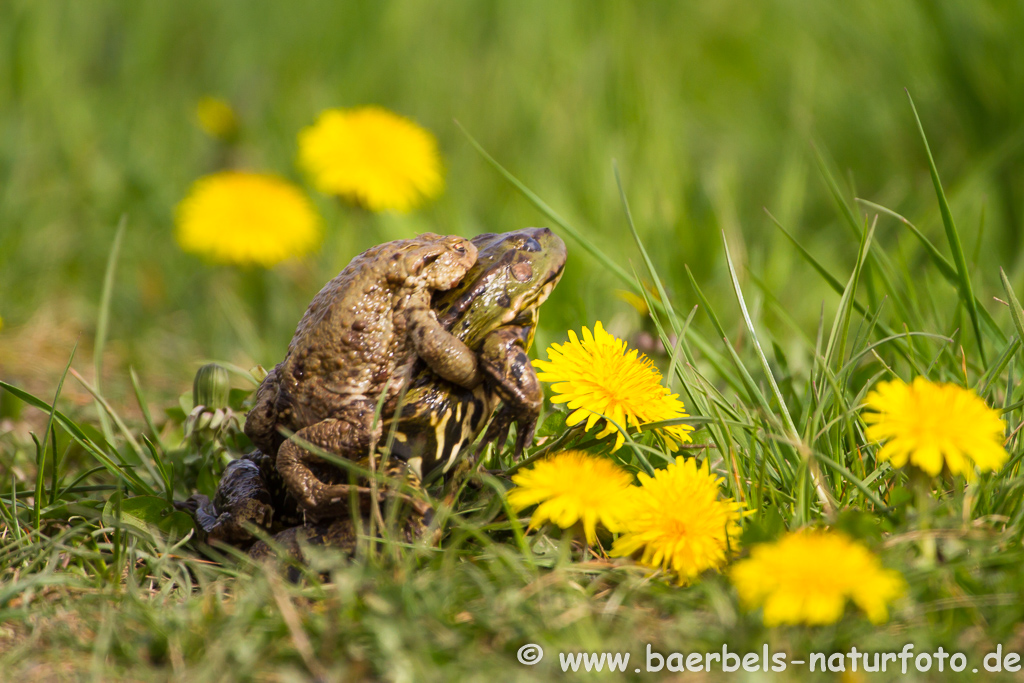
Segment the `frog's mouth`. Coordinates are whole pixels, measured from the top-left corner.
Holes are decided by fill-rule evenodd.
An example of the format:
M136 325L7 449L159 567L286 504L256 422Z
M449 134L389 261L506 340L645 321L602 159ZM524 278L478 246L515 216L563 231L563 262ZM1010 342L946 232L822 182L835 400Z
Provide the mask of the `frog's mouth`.
M564 265L538 289L528 289L510 302L509 310L501 319L503 324L511 323L524 314L533 311L541 306L548 298L560 279L564 269Z

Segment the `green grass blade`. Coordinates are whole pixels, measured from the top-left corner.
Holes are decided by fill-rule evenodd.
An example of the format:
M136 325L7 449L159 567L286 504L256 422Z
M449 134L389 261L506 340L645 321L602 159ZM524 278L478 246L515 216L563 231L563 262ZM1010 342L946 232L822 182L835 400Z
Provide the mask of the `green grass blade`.
M857 202L872 210L889 216L897 220L907 227L919 240L933 262L945 279L955 287L959 287L959 278L956 268L922 232L910 221L900 214L886 207L867 200L858 198ZM975 297L978 313L987 330L994 335L1001 345L1008 341L1004 333L994 320L991 315L980 303Z
M78 345L76 341L64 370L60 378L49 412L45 434L37 457L37 475L33 520L35 529L39 530L41 508L43 500L42 492L43 488L45 457L47 443L52 431L57 402L61 394L64 382L69 371ZM52 466L56 469L56 455Z
M173 467L168 467L160 453L158 446L154 445L150 439L143 434L141 437L143 442L149 451L155 463L165 490L166 498L169 503L173 503L173 482L174 480Z
M690 356L685 343L685 333L688 330L697 310L695 305L683 322L682 333L677 336L676 345L671 351L669 365L665 376L671 381L671 377L678 376L685 388L688 384L683 377L683 373L679 371L681 365L679 361L681 355L685 355L689 363ZM689 388L687 386L687 392L689 393Z
M133 367L129 367L129 374L135 396L148 429L153 436L156 445L161 454L166 454L166 448L161 439L160 434L153 420L147 403L144 399L139 379Z
M909 91L907 94L927 156L931 177L939 204L942 220L958 275L960 295L969 313L979 349L982 365L987 366L983 335L982 337L976 302L962 245L938 173L923 126Z
M737 298L741 313L766 377L773 395L779 404L787 433L795 443L799 442L800 438L782 395L775 380L768 362L762 348L748 311L731 257L724 231L721 234L724 252L734 292Z
M844 288L841 282L829 273L821 264L781 223L772 213L765 208L765 212L781 232L789 239L792 244L800 253L804 259L830 286L837 293L842 294ZM866 309L858 304L855 304L863 315L867 315Z
M54 410L53 414L56 422L81 446L89 453L95 457L115 476L122 477L132 484L133 490L137 495L154 495L154 490L144 481L135 474L131 467L124 463L117 463L88 437L75 422L58 410ZM0 380L0 387L26 403L41 410L48 412L54 407L41 399L10 384Z
M673 331L678 335L680 331L678 321L672 306L671 301L656 270L652 261L637 232L627 198L624 189L617 163L613 162L613 171L630 232L641 254L650 275L653 281L673 327Z
M757 404L768 418L772 418L774 414L768 402L731 344L725 331L688 266L684 266L689 277L692 286L701 305L705 309L741 379L744 390L749 400Z
M860 276L870 249L875 228L874 222L870 228L863 233L856 263L847 285L844 289L825 350L823 366L829 367L833 361L843 364L847 339L849 333L850 321L854 308L852 304L855 299Z
M158 473L154 469L146 452L142 447L122 419L110 405L98 392L93 386L74 370L70 372L80 384L92 395L99 405L112 419L155 482L160 480Z
M97 392L101 391L102 363L102 357L108 332L110 307L114 283L117 262L128 216L124 214L120 219L109 254L105 271L97 320L97 326L94 347L93 361L95 374L94 379ZM107 416L99 404L96 405L102 430L107 441L113 445L113 431Z
M701 305L707 314L720 339L725 338L728 336L725 330L699 285L688 265L684 264L684 268L687 274L692 287Z
M1000 277L1006 293L1013 322L1020 340L1024 341L1024 312L1004 270L1000 266Z
M649 311L652 311L651 319L666 350L672 348L669 368L665 376L670 381L673 376L678 379L692 409L702 410L703 403L700 394L692 390L689 379L682 370L682 364L678 362L678 357L681 353L691 367L695 365L695 361L686 339L690 330L690 324L698 309L695 305L683 323L677 335L674 348L670 337L661 321L660 316L653 314L653 309L651 298L645 288L641 287L641 293ZM705 354L706 359L730 387L738 392L742 391L741 385L715 355ZM634 276L640 280L634 269Z
M25 532L22 530L20 522L17 517L18 511L17 488L17 481L15 473L12 468L11 475L11 510L14 520L13 528L15 537L20 540L23 536Z
M983 398L987 395L992 382L1000 376L1020 347L1021 343L1020 338L1014 337L1005 347L996 360L989 368L979 380L977 384L977 394Z
M57 453L57 446L56 429L55 425L51 425L50 432L50 436L52 447L51 485L49 495L49 503L52 505L55 501L56 491L59 479L59 468L64 459L58 460Z
M838 473L851 483L870 501L875 505L877 511L886 514L891 510L869 487L866 483L858 478L847 468L821 453L816 452L813 457L818 461L824 464Z
M733 263L724 231L721 235L726 261L735 294L746 326L772 393L778 404L783 418L786 434L793 448L800 452L804 450L801 446L802 441L762 348L744 299L735 268ZM835 508L830 490L813 461L807 460L808 470L814 487L820 501L826 511L830 512Z
M1 496L0 498L0 519L7 528L10 529L12 534L17 538L18 536L14 529L19 526L16 519L8 509Z
M738 373L744 390L750 400L758 404L767 415L774 416L767 401L759 389L729 341L728 336L698 284L688 266L684 265L686 271L700 304L704 308L724 345L727 353ZM738 391L740 387L732 387Z
M765 211L777 227L790 241L797 249L805 260L829 285L836 293L842 295L845 289L841 282L829 273L819 261L805 248L797 240L771 213ZM905 359L914 366L916 372L921 375L923 371L919 366L914 357L906 345L900 342L899 338L905 336L894 331L880 321L876 324L878 329L885 337L896 337L897 341L893 346ZM850 303L858 313L866 320L872 317L868 310L855 299Z
M160 434L152 418L146 401L143 396L140 383L134 368L129 367L129 373L136 399L148 428L153 435L154 441L149 440L144 433L141 437L154 461L161 478L164 483L168 502L172 501L173 495L172 487L173 477L173 470L166 465L166 448L161 439Z
M907 227L914 234L925 249L934 264L945 278L955 285L958 284L959 280L955 265L948 260L928 237L908 219L895 211L865 199L858 198L854 200L869 209L879 213L887 215L897 220Z
M690 330L690 323L696 310L691 311L685 322L680 323L671 304L671 300L636 229L617 165L613 161L613 170L629 228L657 290L666 313L672 325L673 331L677 336L676 346L683 350L688 360L693 364L693 357L685 340ZM634 272L640 293L651 312L651 316L662 336L662 341L666 349L671 348L671 342L664 333L661 323L654 314L657 302L652 300ZM704 355L715 366L719 373L734 389L738 390L741 384L712 356ZM697 407L696 395L689 386L686 378L681 372L676 374L682 384L691 404ZM676 367L677 354L673 354L667 376L671 377ZM708 301L701 295L706 308L713 317Z
M856 215L844 196L821 151L817 145L812 145L817 165L828 189L847 226L851 231L851 233L859 238L861 230Z
M908 331L900 334L882 338L873 342L851 356L843 367L837 372L837 376L842 376L851 371L859 361L876 349L896 340L912 337L919 337L943 342L947 344L953 343L953 339L939 334L924 332L912 332Z
M628 272L583 237L580 232L566 221L516 177L506 169L484 149L480 143L456 120L456 124L471 144L482 157L511 184L537 209L560 228L603 265L616 274L623 282L632 287L635 285Z
M819 170L845 223L854 237L861 241L863 230L862 225L853 208L847 200L834 177L824 156L816 145L814 149ZM890 274L895 271L886 252L877 248L869 252L869 261L865 268L867 272L872 273L880 279L886 293L899 308L904 307L899 291L894 285ZM866 291L869 297L870 307L874 308L879 304L874 295L874 289L873 278L869 276L864 279Z

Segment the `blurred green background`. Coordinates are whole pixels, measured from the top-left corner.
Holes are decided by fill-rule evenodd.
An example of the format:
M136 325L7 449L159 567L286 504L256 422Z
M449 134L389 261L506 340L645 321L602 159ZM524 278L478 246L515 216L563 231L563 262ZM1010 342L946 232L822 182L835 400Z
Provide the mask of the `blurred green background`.
M503 164L626 268L642 262L628 234L610 163L617 159L638 227L682 311L695 305L682 264L688 264L727 321L736 308L726 277L719 232L725 229L747 276L761 280L806 333L812 336L823 300L830 309L837 301L762 212L765 206L844 281L857 246L840 220L814 160L816 144L848 192L899 210L944 246L925 156L903 88L914 96L957 216L981 300L991 301L1002 265L1016 285L1024 273L1020 237L1024 192L1024 4L1001 2L806 2L786 0L656 3L503 1L482 3L354 2L49 2L9 0L0 3L0 318L0 378L52 388L76 339L90 352L105 264L120 215L127 215L127 230L114 291L107 367L124 393L126 366L135 366L153 397L168 397L186 389L200 359L219 358L245 366L278 362L311 295L360 251L375 243L428 230L467 235L544 224L545 220L481 159L452 121L456 118ZM243 138L233 164L287 176L310 191L325 222L328 237L315 256L261 273L211 265L180 251L173 239L173 209L197 177L219 168L219 148L195 125L194 104L205 94L228 99L242 120ZM326 108L374 103L410 117L437 134L446 165L446 191L439 200L410 215L369 215L312 192L295 169L296 133ZM598 319L625 336L641 321L613 292L621 286L571 241L567 274L545 309L538 341L542 346ZM892 218L882 218L876 239L910 264L924 259L915 241ZM768 312L765 319L777 339L793 334ZM752 304L763 313L761 294L747 281Z

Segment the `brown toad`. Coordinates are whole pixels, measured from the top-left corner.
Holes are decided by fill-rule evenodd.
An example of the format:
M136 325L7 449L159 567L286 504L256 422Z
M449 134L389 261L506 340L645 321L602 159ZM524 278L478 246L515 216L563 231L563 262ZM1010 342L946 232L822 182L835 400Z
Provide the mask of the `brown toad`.
M262 452L276 455L276 468L302 509L314 520L339 513L347 504L349 487L333 483L332 470L318 457L281 435L280 428L325 450L353 459L367 455L380 437L381 425L374 425L375 409L383 394L390 400L400 392L416 359L421 357L436 374L460 386L473 387L482 380L475 353L443 328L430 308L431 293L455 287L475 261L478 253L474 243L460 237L426 233L415 238L384 243L359 255L315 296L298 325L285 359L270 372L257 390L256 403L247 418L244 431Z

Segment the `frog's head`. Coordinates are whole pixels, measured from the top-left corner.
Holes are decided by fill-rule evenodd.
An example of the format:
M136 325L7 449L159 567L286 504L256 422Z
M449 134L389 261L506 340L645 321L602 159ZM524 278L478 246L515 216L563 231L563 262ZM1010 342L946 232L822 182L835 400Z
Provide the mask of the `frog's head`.
M400 266L395 273L397 279L406 281L412 279L421 283L431 290L448 290L462 281L464 277L477 260L477 247L468 239L455 235L443 236L432 233L425 233L406 241L403 249L391 257L400 260Z
M506 233L477 235L472 241L478 251L477 260L460 284L449 290L435 295L433 306L441 323L470 347L475 348L490 331L507 324L520 324L531 328L535 327L539 307L548 297L562 275L567 255L565 243L548 228L527 228Z

